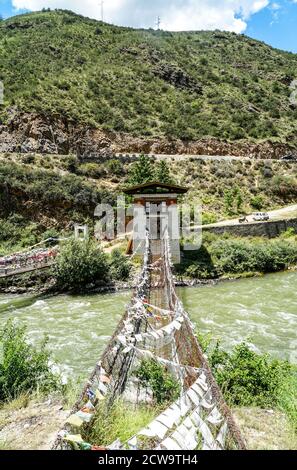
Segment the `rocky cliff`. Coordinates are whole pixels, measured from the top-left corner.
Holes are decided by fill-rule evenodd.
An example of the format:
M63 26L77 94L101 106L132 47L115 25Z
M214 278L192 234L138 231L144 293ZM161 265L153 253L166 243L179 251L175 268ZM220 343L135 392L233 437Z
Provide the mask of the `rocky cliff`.
M158 138L148 137L137 137L124 133L101 130L59 118L55 119L30 113L21 113L11 110L6 124L0 125L0 153L19 152L19 153L76 154L84 158L109 157L116 153L172 154L207 155L221 155L248 156L263 159L277 159L293 149L287 144L275 143L269 140L258 143L252 143L248 141L233 142L211 138L203 138L199 140L187 141L179 139L170 139L163 137Z

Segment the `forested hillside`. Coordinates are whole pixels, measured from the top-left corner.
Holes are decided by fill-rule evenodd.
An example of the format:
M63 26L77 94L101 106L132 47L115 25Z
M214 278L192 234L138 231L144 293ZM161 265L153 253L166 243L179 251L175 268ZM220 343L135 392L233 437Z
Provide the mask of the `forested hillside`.
M124 133L128 147L135 151L135 139L149 140L160 139L170 142L175 139L195 142L211 138L221 141L256 144L268 140L276 144L297 145L297 110L290 104L291 82L297 75L297 55L274 49L263 43L235 33L198 31L177 33L117 27L86 18L67 11L45 11L13 17L0 23L0 76L5 88L5 101L1 107L0 146L2 151L42 151L52 153L66 153L74 150L95 151L117 140L118 133Z

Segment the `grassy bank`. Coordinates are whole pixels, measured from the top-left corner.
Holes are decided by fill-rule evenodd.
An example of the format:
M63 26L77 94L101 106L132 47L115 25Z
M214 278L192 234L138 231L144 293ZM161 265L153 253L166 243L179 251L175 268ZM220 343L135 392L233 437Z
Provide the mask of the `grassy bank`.
M256 354L244 344L240 344L228 353L221 348L219 344L214 344L209 336L197 335L225 398L232 409L251 448L269 449L273 448L290 449L297 449L297 368L285 361L279 360L265 354ZM4 355L3 363L0 368L0 449L45 449L49 447L57 432L63 425L78 392L74 385L62 386L59 376L53 373L49 365L50 353L47 349L45 343L38 350L29 343L24 329L9 322L0 332ZM153 392L153 403L136 406L120 399L114 403L111 409L106 407L106 402L101 402L91 427L85 430L83 436L86 442L101 446L107 445L118 438L125 441L155 418L173 400L177 390L173 378L169 381L167 372L152 362L149 367L143 362L137 373L138 377L146 383L148 379ZM279 440L272 434L278 432Z
M58 430L64 423L69 411L67 411L73 404L78 393L77 386L71 383L65 384L52 359L51 352L47 346L47 341L45 337L39 348L35 347L29 342L25 327L9 320L0 330L0 340L2 348L2 354L0 368L0 450L49 449Z
M219 343L213 343L210 335L202 335L198 334L198 339L204 351L208 358L211 368L228 404L233 408L250 408L267 410L273 410L277 413L284 413L289 424L290 436L295 443L295 449L297 446L297 366L285 361L273 358L270 354L257 354L244 343L237 345L231 352L227 352L222 349Z

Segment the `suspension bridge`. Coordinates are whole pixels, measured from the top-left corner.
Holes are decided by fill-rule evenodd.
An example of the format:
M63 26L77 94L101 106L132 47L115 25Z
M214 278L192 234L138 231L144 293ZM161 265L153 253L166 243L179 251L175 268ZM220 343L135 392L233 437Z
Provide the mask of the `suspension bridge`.
M145 243L143 267L137 283L138 287L133 294L131 301L116 330L83 390L63 429L58 434L52 449L68 450L72 449L149 450L240 450L245 449L245 443L212 373L211 369L194 333L194 328L176 292L171 263L170 242L167 234L163 239L151 240L148 233ZM136 371L144 359L157 361L180 382L180 397L150 423L125 442L118 440L111 442L85 442L82 436L86 435L86 431L91 429L96 412L102 401L109 407L119 398L131 403L136 407L141 404L152 402L152 390L143 386L136 376Z
M56 257L59 252L59 246L55 244L63 239L48 238L24 251L11 254L6 256L0 257L0 278L6 278L26 273L45 269L53 265ZM46 245L51 245L50 247L46 247Z

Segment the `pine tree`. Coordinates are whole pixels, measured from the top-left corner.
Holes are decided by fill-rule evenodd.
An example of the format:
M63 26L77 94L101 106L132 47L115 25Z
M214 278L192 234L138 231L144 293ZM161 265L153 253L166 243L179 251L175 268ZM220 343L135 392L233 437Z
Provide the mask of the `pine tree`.
M155 179L156 181L161 183L168 184L172 183L172 179L170 174L170 170L168 164L163 160L162 160L158 163L157 163L155 171Z
M129 183L133 185L141 184L153 181L154 179L154 173L152 165L151 160L150 158L144 155L140 155L139 160L133 164L131 169L129 173Z
M236 203L237 207L237 212L239 213L241 211L243 203L243 197L240 191L239 191L237 195Z
M234 196L232 191L230 190L228 190L224 192L224 196L225 210L228 215L231 215L233 212L233 208Z

